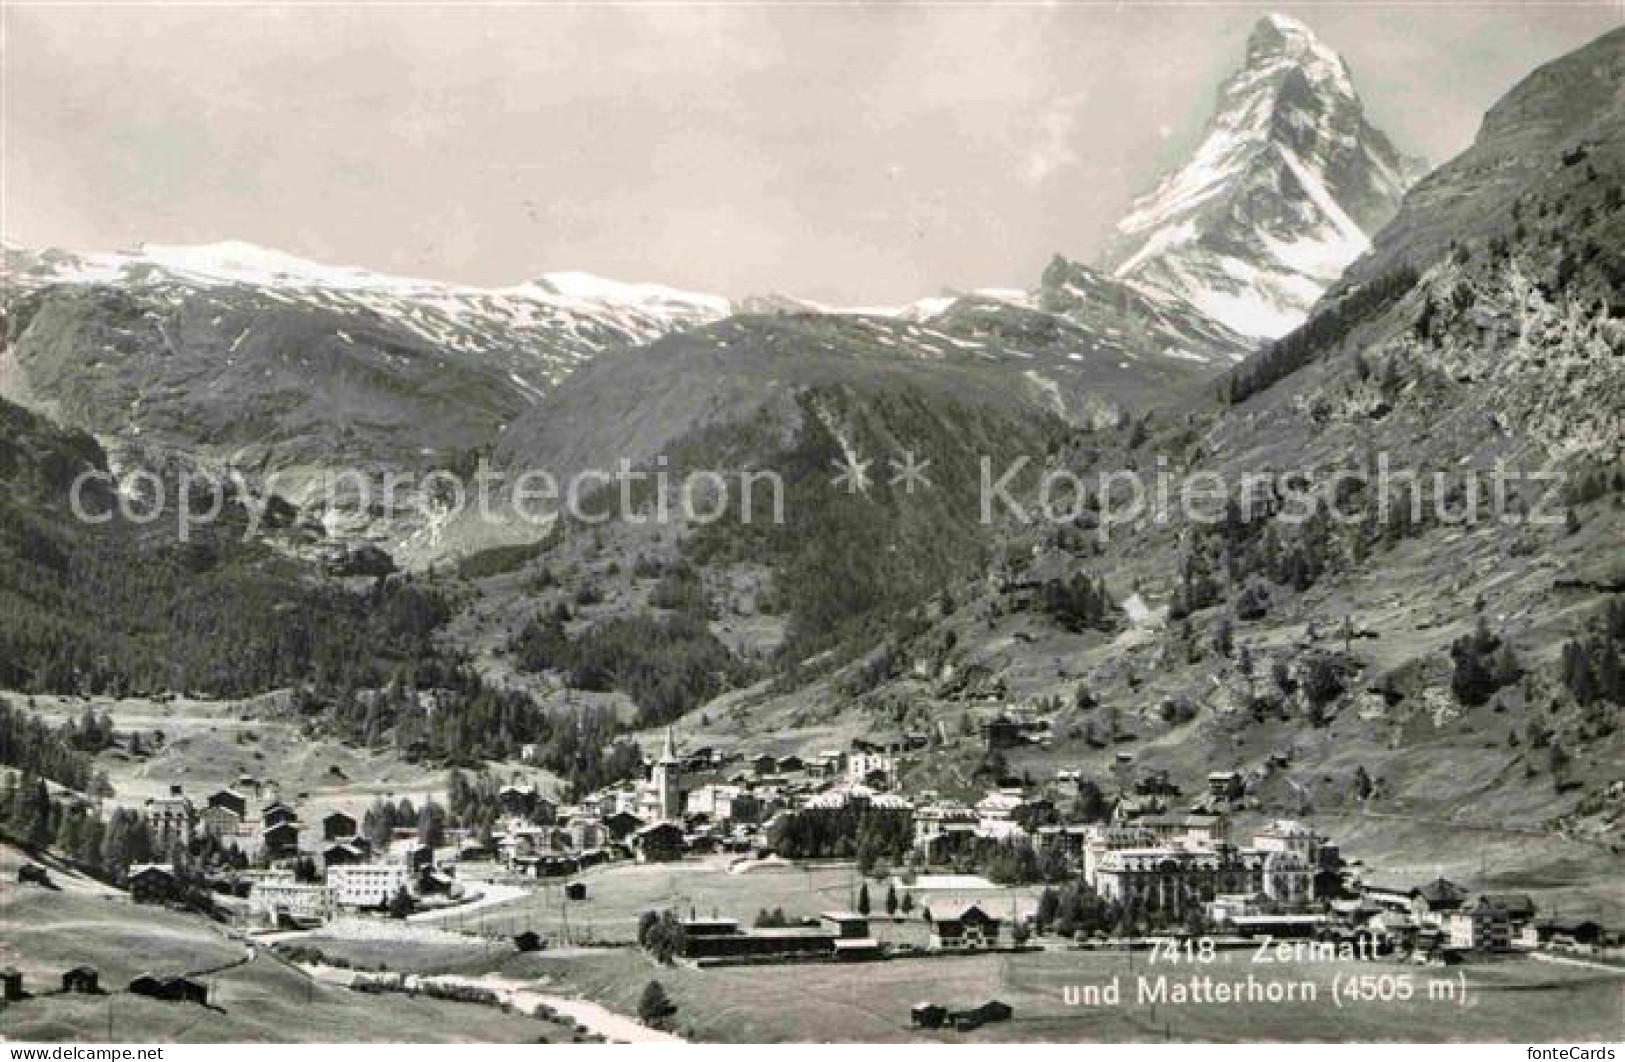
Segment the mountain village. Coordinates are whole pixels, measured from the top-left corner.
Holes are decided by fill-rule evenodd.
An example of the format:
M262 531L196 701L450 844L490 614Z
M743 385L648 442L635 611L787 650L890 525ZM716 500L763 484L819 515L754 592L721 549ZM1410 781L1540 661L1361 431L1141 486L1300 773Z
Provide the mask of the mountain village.
M786 295L723 298L563 271L493 289L322 265L238 241L101 253L0 246L0 1038L25 1040L692 1041L1568 1040L1618 1033L1625 845L1625 570L1619 566L1625 426L1625 30L1614 29L1513 84L1463 153L1433 170L1369 122L1347 62L1295 17L1258 18L1190 153L1129 208L1091 266L1056 255L1035 283L849 311ZM677 473L727 481L782 469L788 519L668 517ZM518 487L540 471L623 505L522 519L451 505L449 485ZM1213 517L1148 504L1138 525L1110 526L1120 487L1140 488L1218 481ZM1505 458L1563 473L1520 481L1489 520L1452 519ZM1410 507L1388 507L1388 456L1409 466ZM391 494L339 499L331 482L348 473ZM1043 519L1060 481L1078 488L1065 518Z
M797 874L805 864L851 868L853 888L836 908L805 919L748 925L752 911L675 911L681 935L674 954L697 965L873 959L920 952L958 953L1030 947L1143 947L1201 936L1238 948L1267 941L1313 941L1333 954L1443 964L1514 951L1591 955L1619 953L1619 935L1591 920L1542 914L1527 894L1476 891L1442 878L1401 886L1367 883L1370 870L1305 821L1267 820L1237 837L1232 822L1246 814L1247 778L1235 771L1213 772L1203 792L1185 795L1162 774L1136 775L1129 760L1119 778L1132 780L1103 806L1101 821L1069 821L1066 811L1091 784L1072 770L1040 783L999 785L972 806L897 787L898 765L925 747L923 734L852 742L851 748L780 757L682 748L670 728L643 781L612 785L564 806L525 782L500 787L501 819L482 837L465 828L394 827L381 845L364 835L355 817L335 809L305 821L273 784L249 778L195 801L178 786L143 809L158 851L185 853L202 837L248 856L246 867L150 863L131 866L127 887L136 903L186 903L189 882L215 892L217 909L247 934L285 940L339 919L453 915L470 907L486 922L504 922L504 907L522 894L553 888L589 922L593 902L615 887L616 864L670 864L677 875L695 861L722 861L733 875ZM566 942L537 934L520 920L509 920L516 946L528 951ZM991 750L1004 747L1017 720L1001 711L983 726ZM1056 886L1070 882L1092 895L1062 911ZM871 923L919 923L920 933L871 934ZM797 859L796 836L823 838L821 853ZM864 849L876 837L888 847Z

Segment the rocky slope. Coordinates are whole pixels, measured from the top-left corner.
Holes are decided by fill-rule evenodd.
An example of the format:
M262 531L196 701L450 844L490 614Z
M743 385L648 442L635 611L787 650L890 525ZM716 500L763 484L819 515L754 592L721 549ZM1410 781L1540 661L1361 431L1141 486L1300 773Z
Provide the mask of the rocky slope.
M1318 297L1369 245L1369 236L1391 218L1405 190L1421 175L1422 166L1401 154L1366 118L1346 63L1300 22L1271 14L1253 28L1242 67L1219 88L1215 112L1193 156L1136 204L1119 225L1103 259L1114 277L1185 300L1234 331L1253 337L1278 337L1299 324Z
M1012 376L1043 387L1056 413L1079 425L1117 424L1132 415L1174 405L1256 348L1256 340L1237 334L1177 297L1136 287L1057 254L1032 289L987 289L938 295L895 307L836 309L781 295L751 298L740 305L741 313L865 318L889 322L905 337L933 335L989 362L1009 365Z
M1352 287L1403 264L1436 260L1452 243L1461 244L1499 233L1514 234L1522 218L1513 215L1518 203L1526 198L1530 185L1562 179L1562 170L1602 173L1615 164L1625 118L1625 101L1620 87L1625 78L1625 31L1622 27L1530 73L1487 112L1475 141L1468 149L1421 180L1406 197L1394 221L1375 236L1372 251L1351 266L1339 288Z

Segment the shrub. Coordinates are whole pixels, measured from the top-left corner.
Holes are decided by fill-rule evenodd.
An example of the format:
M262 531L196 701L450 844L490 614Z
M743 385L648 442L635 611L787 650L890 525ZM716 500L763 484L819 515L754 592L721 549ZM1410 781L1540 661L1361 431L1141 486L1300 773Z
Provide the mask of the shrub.
M638 1004L638 1016L643 1023L655 1028L663 1028L678 1009L671 1001L662 984L657 980L651 980L645 987Z

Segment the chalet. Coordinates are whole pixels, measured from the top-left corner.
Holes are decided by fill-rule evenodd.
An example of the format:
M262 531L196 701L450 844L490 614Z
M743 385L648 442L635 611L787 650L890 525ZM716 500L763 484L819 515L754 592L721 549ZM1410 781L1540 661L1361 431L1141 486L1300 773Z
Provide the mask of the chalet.
M1349 898L1345 887L1344 876L1342 871L1326 868L1314 872L1312 879L1313 897L1318 900L1334 901Z
M44 887L53 887L47 871L44 867L36 864L24 864L18 867L17 878L19 883L38 885Z
M1025 728L1022 722L1006 714L1000 714L980 724L982 734L989 752L1018 747L1026 742Z
M287 820L268 825L261 831L261 846L266 856L271 859L291 857L298 854L299 830L294 821Z
M869 753L874 754L902 752L903 744L901 734L894 731L872 733L867 737L854 737L850 743L850 750L854 753Z
M278 800L274 800L261 810L261 822L263 827L268 828L276 825L297 823L298 819L297 813L292 808Z
M532 930L526 930L514 936L513 940L516 950L520 952L534 952L542 949L543 942L539 934Z
M244 816L227 805L211 804L201 812L200 823L203 831L206 835L223 842L235 839L241 831Z
M510 831L496 839L496 849L503 859L511 864L515 859L533 858L552 850L551 831L538 827L521 827Z
M1207 777L1208 792L1211 796L1223 800L1236 800L1244 794L1244 780L1238 771L1213 771Z
M1440 926L1448 915L1462 906L1467 896L1465 889L1441 877L1409 891L1412 912L1419 922L1427 925Z
M335 810L322 818L322 829L323 839L329 841L343 840L357 835L357 819L343 812Z
M568 839L570 846L579 851L600 847L605 843L606 833L603 821L595 816L577 815L570 818L564 827L564 832ZM634 836L641 831L634 831ZM677 828L680 835L681 830Z
M659 822L634 831L630 838L631 846L637 861L642 863L675 861L682 858L685 850L685 839L681 827L671 822Z
M1133 787L1134 792L1141 795L1177 796L1181 794L1181 788L1173 782L1169 771L1164 768L1148 772L1135 780Z
M771 775L777 772L778 762L772 755L763 754L752 758L751 767L754 774L759 777Z
M1000 920L988 914L976 903L963 906L947 904L934 905L926 911L931 926L929 946L934 951L967 951L989 949L997 945Z
M357 844L346 841L329 845L322 850L322 859L324 867L358 864L367 861L368 856Z
M777 764L778 773L785 774L802 772L805 768L805 761L799 756L792 754L778 759Z
M231 811L240 820L247 816L247 799L243 794L233 789L223 789L210 794L206 799L206 809L221 808Z
M132 899L137 903L165 903L179 899L181 892L180 884L171 864L138 864L131 867L127 879L127 886Z
M25 998L23 974L14 967L8 966L0 969L0 1001L13 1002Z
M65 971L61 976L61 992L73 994L100 994L98 971L89 965L80 965Z
M931 1029L940 1028L946 1023L948 1015L947 1009L940 1005L928 1002L921 1002L912 1006L910 1010L911 1024L918 1027Z
M603 821L603 827L610 837L617 841L623 841L639 829L645 825L644 820L628 811L620 810L606 817Z
M580 860L573 856L548 856L518 857L512 861L512 869L517 873L538 878L566 877L579 873L582 868Z
M207 1004L208 987L204 984L183 976L158 976L143 973L131 981L128 987L129 993L145 996L167 1002L185 1002L201 1004Z
M718 751L708 746L703 746L685 751L682 763L682 769L684 773L689 774L702 773L720 766L722 758Z
M803 765L808 776L814 778L831 779L840 775L844 769L845 755L837 750L826 750L820 752Z
M461 886L454 875L429 865L419 869L416 880L416 890L419 896L429 896L440 895L455 898L461 895Z

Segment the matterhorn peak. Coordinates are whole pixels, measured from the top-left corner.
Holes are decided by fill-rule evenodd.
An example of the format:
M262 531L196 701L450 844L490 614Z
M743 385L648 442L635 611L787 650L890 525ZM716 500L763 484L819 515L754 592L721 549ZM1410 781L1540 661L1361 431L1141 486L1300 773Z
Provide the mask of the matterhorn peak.
M1249 65L1272 56L1284 56L1298 58L1311 54L1317 54L1339 59L1335 52L1325 46L1308 26L1301 21L1279 13L1262 16L1254 26L1248 40L1247 61Z
M1369 246L1371 234L1393 216L1406 189L1422 174L1421 165L1399 153L1385 135L1368 122L1346 62L1302 21L1274 13L1259 20L1250 33L1242 66L1218 88L1216 109L1194 154L1149 194L1136 201L1107 248L1103 263L1117 277L1143 289L1184 298L1219 322L1244 335L1273 339L1297 326L1324 290Z
M1260 19L1249 36L1243 74L1249 71L1280 74L1296 71L1322 90L1351 98L1355 96L1352 79L1346 63L1337 52L1325 44L1303 23L1283 15L1271 14Z

